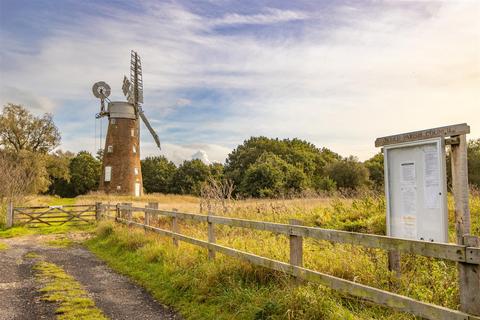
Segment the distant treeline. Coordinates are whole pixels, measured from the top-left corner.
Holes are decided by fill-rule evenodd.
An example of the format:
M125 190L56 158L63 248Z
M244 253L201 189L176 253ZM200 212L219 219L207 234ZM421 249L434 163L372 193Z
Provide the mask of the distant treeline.
M366 189L383 190L383 155L379 153L363 162L352 156L346 158L326 148L319 148L311 143L298 139L273 139L265 137L251 137L233 150L228 156L225 164L216 163L208 165L199 160L187 160L178 166L163 156L149 157L141 161L144 188L147 193L155 192L200 195L204 184L215 182L223 183L227 181L234 186L234 195L241 197L270 197L293 196L308 192L333 192L337 190L356 191ZM21 106L9 104L5 106L0 117L0 169L3 173L0 182L0 198L9 197L13 192L54 194L64 197L72 197L97 190L101 172L101 152L94 156L84 150L76 154L70 152L52 151L60 144L60 135L50 115L46 114L42 117L36 117ZM469 182L480 188L480 139L469 141L468 150ZM15 181L23 181L22 185L10 186Z

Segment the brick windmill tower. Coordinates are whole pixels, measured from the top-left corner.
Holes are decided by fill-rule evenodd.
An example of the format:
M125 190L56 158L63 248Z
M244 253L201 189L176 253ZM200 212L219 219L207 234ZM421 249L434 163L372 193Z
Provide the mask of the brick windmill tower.
M94 96L101 100L101 111L95 116L99 118L107 116L109 120L103 155L102 172L100 179L99 189L108 193L113 193L138 196L142 195L143 189L140 159L140 127L139 118L141 118L153 137L159 149L160 143L158 136L151 126L144 113L141 105L143 101L143 86L141 62L138 54L132 50L131 55L130 80L124 77L122 89L128 101L110 101L108 97L111 91L109 86L104 81L95 83L92 89ZM105 101L109 103L105 109Z

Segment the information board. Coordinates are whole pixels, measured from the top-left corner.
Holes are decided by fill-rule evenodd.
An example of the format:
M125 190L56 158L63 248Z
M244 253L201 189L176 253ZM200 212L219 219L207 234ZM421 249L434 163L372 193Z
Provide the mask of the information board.
M448 215L446 181L445 148L444 137L390 145L384 147L385 188L387 203L387 235L394 237L427 241L432 242L448 242Z

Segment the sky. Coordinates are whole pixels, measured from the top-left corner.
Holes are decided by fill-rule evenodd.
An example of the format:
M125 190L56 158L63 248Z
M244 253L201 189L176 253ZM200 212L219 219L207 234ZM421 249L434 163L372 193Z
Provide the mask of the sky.
M185 159L200 158L207 162L223 162L230 151L253 135L277 138L299 138L333 150L344 156L353 155L364 161L379 151L373 144L377 137L465 122L471 126L470 138L480 138L480 0L430 1L385 0L345 1L315 0L307 1L211 0L147 1L0 0L0 106L9 103L21 104L37 115L51 113L62 135L61 149L73 151L87 150L93 152L100 147L100 137L104 139L107 120L96 120L95 115L99 110L99 101L91 94L91 86L98 81L106 81L112 88L111 100L125 100L121 88L123 76L129 74L130 50L137 50L142 60L144 87L144 111L162 141L162 151L158 150L148 131L143 127L141 142L141 157L163 155L178 164Z

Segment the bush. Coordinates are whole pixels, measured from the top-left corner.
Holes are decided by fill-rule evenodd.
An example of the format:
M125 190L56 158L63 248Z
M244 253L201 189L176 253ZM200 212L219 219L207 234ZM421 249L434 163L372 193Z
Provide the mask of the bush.
M276 197L282 195L299 193L307 188L307 178L305 174L302 170L291 165L274 154L266 151L254 164L249 167L239 188L241 193L246 196L255 197Z
M184 161L180 166L175 173L174 178L174 182L173 191L180 194L185 194L200 195L201 191L201 187L203 183L207 181L210 177L210 168L200 160L195 159L188 161Z
M152 193L156 192L161 193L169 193L172 188L172 181L175 174L177 168L173 162L169 161L166 157L162 156L158 156L156 157L148 157L141 161L141 165L143 182L143 187L147 193Z
M369 175L368 171L363 164L359 162L357 158L352 156L341 160L328 165L327 169L327 173L329 177L334 180L338 188L341 188L357 190L363 187L368 185L369 179L368 181Z
M101 171L101 162L86 151L81 151L71 160L70 165L70 174L71 178L70 181L74 195L80 195L88 193L86 192L97 190L99 182Z

